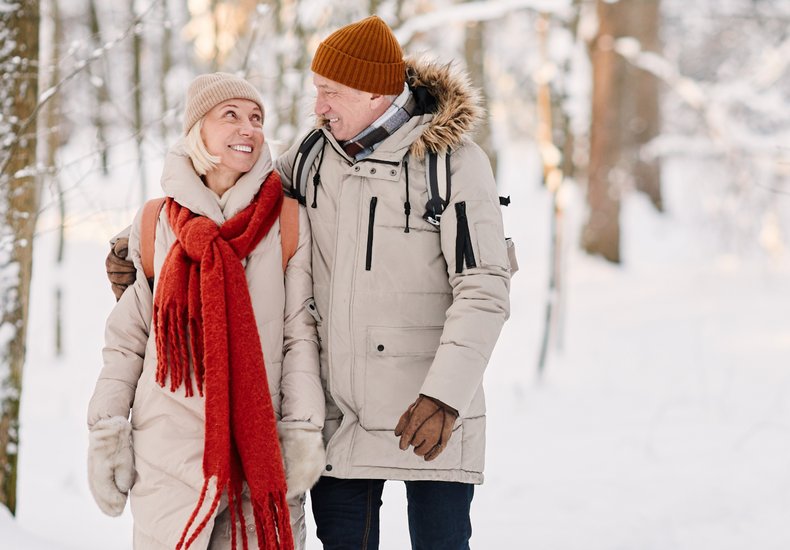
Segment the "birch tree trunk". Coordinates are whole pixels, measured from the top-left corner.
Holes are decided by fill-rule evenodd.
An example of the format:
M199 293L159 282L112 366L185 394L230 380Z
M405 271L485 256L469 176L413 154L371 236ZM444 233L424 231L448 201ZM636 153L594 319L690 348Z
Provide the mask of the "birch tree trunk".
M32 242L38 204L38 194L34 172L36 156L36 123L33 117L38 97L39 2L35 0L15 0L12 9L0 10L0 67L4 76L0 81L0 135L4 136L0 144L0 249L0 501L14 514L16 509L16 489L19 436L19 411L32 264Z

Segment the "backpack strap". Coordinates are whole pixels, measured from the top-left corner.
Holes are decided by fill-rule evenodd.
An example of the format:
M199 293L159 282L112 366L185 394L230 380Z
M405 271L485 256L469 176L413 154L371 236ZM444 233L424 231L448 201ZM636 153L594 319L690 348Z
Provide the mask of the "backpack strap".
M162 197L149 200L143 206L141 221L140 249L142 265L146 278L152 283L154 275L154 242L157 222L161 211L165 203L166 197Z
M298 244L299 236L299 202L294 198L284 197L279 218L280 224L280 231L282 254L282 263L283 273L285 273L288 263L295 253Z
M299 147L297 153L292 169L291 180L291 195L302 205L306 205L306 192L308 175L315 160L318 156L324 145L325 136L320 129L314 129L304 138Z
M442 214L448 203L451 191L450 150L441 153L431 152L426 153L425 173L426 175L426 185L429 199L426 205L426 211L422 218L433 225L439 226Z

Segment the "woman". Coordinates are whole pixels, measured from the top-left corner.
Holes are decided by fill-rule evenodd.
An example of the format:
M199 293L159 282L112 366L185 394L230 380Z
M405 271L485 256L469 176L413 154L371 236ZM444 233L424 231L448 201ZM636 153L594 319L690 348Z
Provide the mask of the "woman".
M324 398L319 377L317 336L313 317L309 221L300 210L298 245L283 274L279 216L284 195L263 136L263 106L258 92L245 80L222 72L197 77L187 92L183 138L166 157L161 183L167 200L156 224L153 292L141 270L139 213L132 227L128 248L139 273L135 284L125 292L108 318L103 353L104 364L87 412L90 431L89 480L94 497L104 513L120 515L130 494L135 549L211 548L262 548L293 548L282 459L287 473L287 496L297 548L304 544L303 494L319 476L324 464L321 430L324 419Z

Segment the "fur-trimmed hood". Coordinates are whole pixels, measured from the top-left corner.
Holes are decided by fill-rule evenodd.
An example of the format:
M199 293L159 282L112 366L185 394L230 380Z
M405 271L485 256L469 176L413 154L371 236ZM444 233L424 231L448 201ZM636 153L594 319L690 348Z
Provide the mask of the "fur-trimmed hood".
M406 74L409 87L413 89L424 88L436 101L434 116L423 133L410 147L411 154L422 159L427 151L440 152L457 149L470 135L483 117L484 111L480 104L480 95L478 90L472 87L468 75L451 63L441 64L426 59L406 58Z

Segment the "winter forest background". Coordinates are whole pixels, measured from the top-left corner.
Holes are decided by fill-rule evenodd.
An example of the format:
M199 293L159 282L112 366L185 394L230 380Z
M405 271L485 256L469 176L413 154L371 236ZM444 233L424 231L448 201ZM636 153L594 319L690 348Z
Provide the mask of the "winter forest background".
M158 179L166 148L178 138L185 86L197 73L220 70L244 74L262 91L266 104L265 133L276 155L312 125L310 57L321 39L337 27L376 12L394 28L407 53L460 64L482 92L490 117L476 135L495 165L500 192L513 200L504 211L507 232L516 240L521 269L512 282L512 314L486 374L489 416L486 482L475 495L473 547L480 549L601 550L775 550L790 548L790 249L790 3L785 0L343 0L140 0L114 3L92 0L0 0L0 541L0 549L131 549L131 516L102 517L87 489L85 409L101 364L103 323L114 302L102 269L109 237L129 222L142 201L159 193ZM382 550L408 548L403 488L391 482L384 493ZM321 547L311 533L309 548Z

